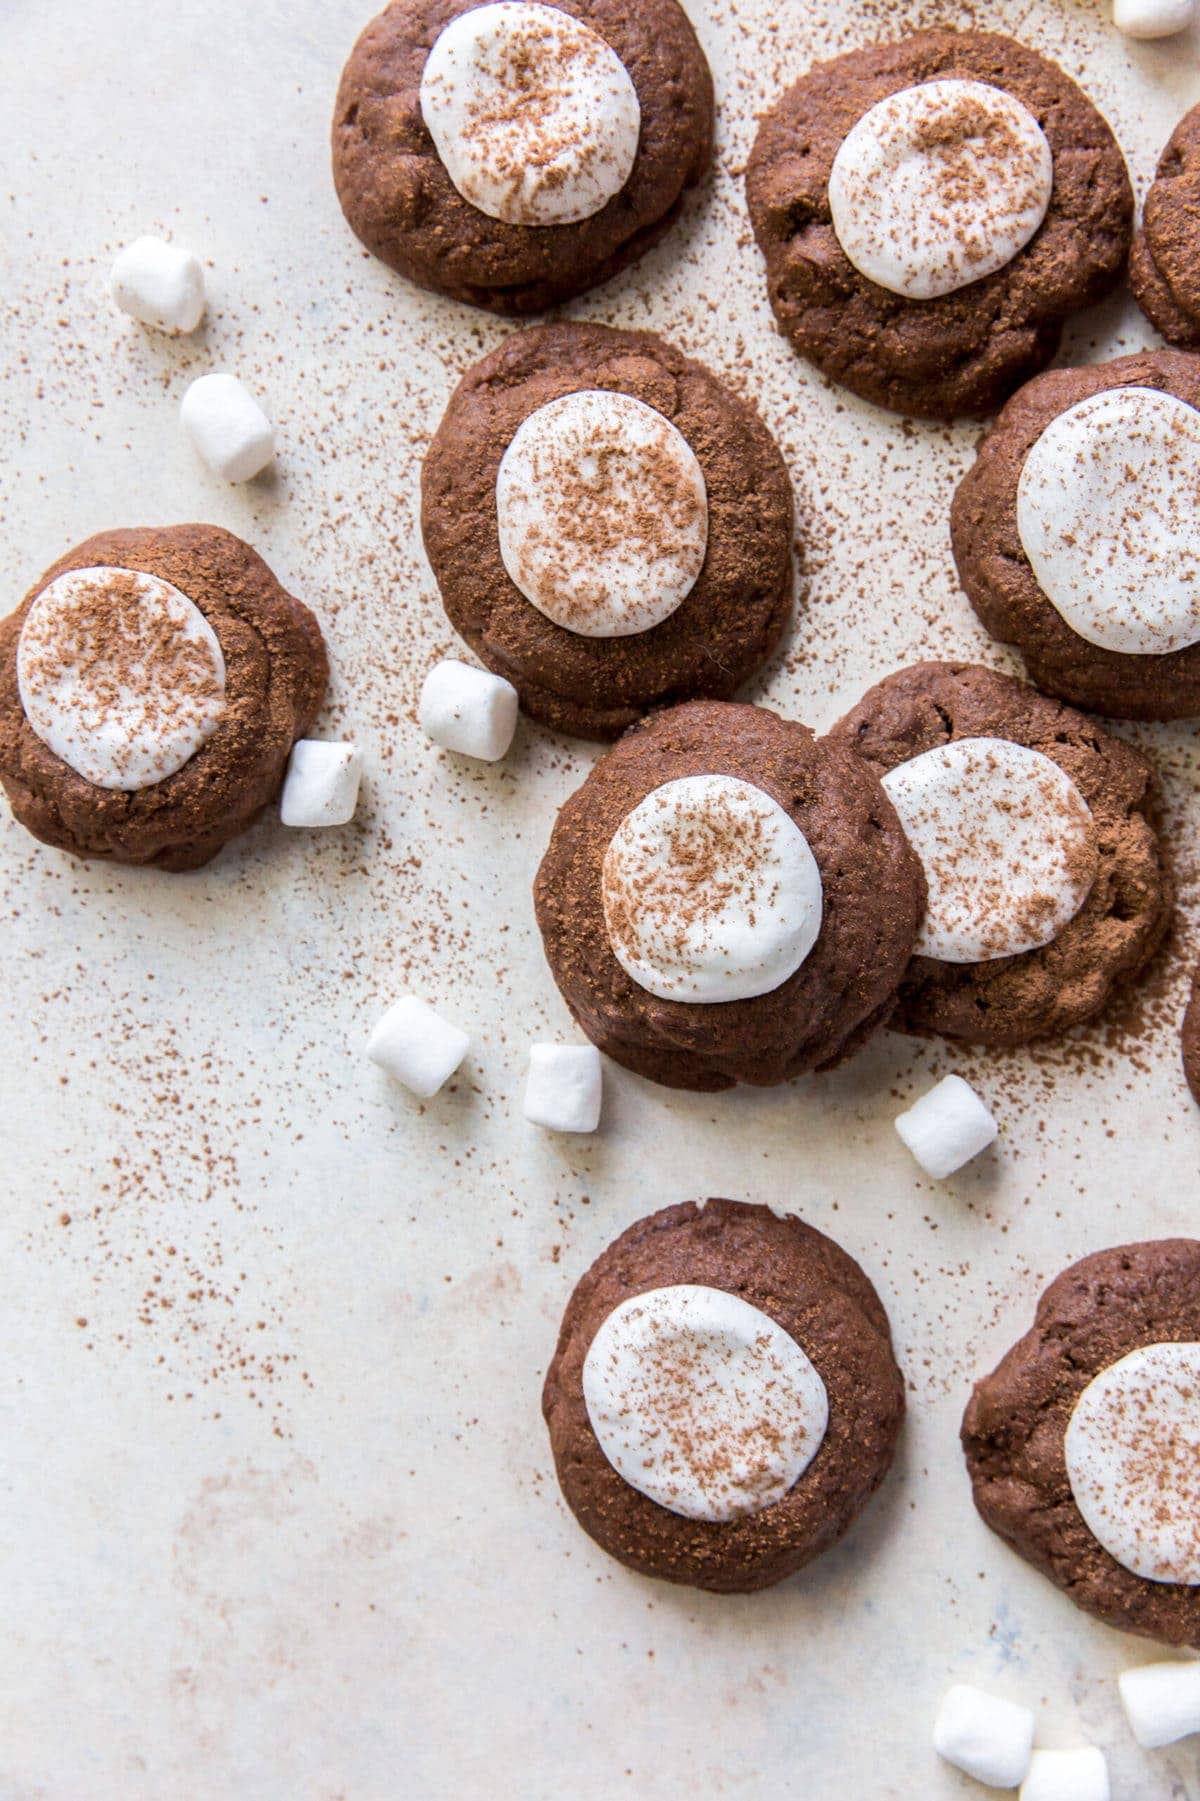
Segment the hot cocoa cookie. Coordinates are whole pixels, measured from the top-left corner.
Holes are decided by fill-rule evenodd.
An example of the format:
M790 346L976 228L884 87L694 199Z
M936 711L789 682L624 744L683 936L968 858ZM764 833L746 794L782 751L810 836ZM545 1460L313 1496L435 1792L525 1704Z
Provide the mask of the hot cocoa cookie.
M1197 222L1197 199L1200 194L1200 107L1194 107L1179 122L1165 147L1144 204L1142 224L1134 238L1129 267L1130 284L1140 307L1163 337L1172 345L1187 350L1200 350L1200 282L1196 275L1200 246L1200 226Z
M1116 987L1139 974L1163 939L1170 913L1171 885L1151 818L1153 775L1148 759L1086 718L1012 678L969 664L926 662L899 671L875 686L835 729L831 739L865 758L879 774L924 864L929 899L913 963L905 974L891 1024L904 1030L1005 1047L1066 1030L1099 1014Z
M955 494L950 531L960 581L979 618L995 639L1016 645L1039 687L1079 705L1118 717L1166 720L1200 714L1200 567L1195 496L1200 479L1200 360L1175 351L1143 352L1105 364L1047 372L1020 390L1008 403Z
M1191 999L1184 1018L1182 1030L1182 1051L1185 1072L1190 1089L1196 1101L1200 1105L1200 970L1193 979Z
M883 1305L863 1270L839 1245L793 1216L778 1216L766 1208L720 1199L666 1208L629 1228L602 1253L571 1295L544 1388L543 1406L562 1495L583 1529L609 1554L638 1572L718 1592L758 1591L790 1576L841 1538L888 1473L904 1417L904 1390ZM736 1392L724 1386L731 1369L736 1371Z
M421 472L424 543L450 620L488 667L515 684L526 712L558 729L593 737L614 737L652 707L692 696L730 697L771 654L786 627L792 605L792 495L784 460L755 410L710 373L653 334L566 322L517 333L468 371L453 396Z
M835 1063L866 1040L888 1015L914 944L924 894L919 866L873 771L853 753L761 708L697 701L659 714L624 737L562 809L535 883L536 913L550 967L564 998L584 1032L616 1062L667 1086L716 1091L744 1081L768 1086Z
M710 71L687 17L675 0L581 0L478 6L471 0L394 0L361 35L342 74L333 122L333 170L338 196L348 223L370 251L420 286L505 314L537 313L603 281L653 247L677 218L685 191L700 182L711 160L714 106Z
M987 412L1053 357L1065 318L1102 298L1120 279L1128 252L1134 201L1120 148L1101 115L1062 70L1030 49L1000 35L939 29L868 47L816 66L779 100L761 125L747 169L747 194L754 231L766 261L771 303L784 335L831 379L878 405L935 419Z
M200 866L246 826L278 790L293 740L306 735L323 698L329 668L320 629L308 609L283 589L257 553L231 534L211 525L101 532L58 559L0 627L0 777L16 816L36 837L78 855L182 871Z
M1033 1328L976 1387L962 1424L962 1439L977 1508L987 1524L1082 1608L1111 1626L1171 1644L1200 1647L1200 1368L1200 1241L1170 1239L1101 1251L1070 1267L1051 1284L1039 1302Z

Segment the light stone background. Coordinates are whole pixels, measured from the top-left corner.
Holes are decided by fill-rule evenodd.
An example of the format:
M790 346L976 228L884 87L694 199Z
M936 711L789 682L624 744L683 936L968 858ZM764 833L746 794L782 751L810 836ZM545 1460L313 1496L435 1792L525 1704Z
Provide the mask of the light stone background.
M324 619L336 672L321 734L354 734L370 772L356 825L323 835L286 832L270 817L206 871L182 878L79 865L0 822L6 1040L0 1071L5 1203L0 1208L0 1791L5 1801L380 1801L393 1796L955 1798L969 1787L932 1758L929 1725L946 1682L968 1679L1039 1705L1045 1743L1099 1742L1110 1753L1117 1801L1200 1796L1200 1749L1138 1754L1117 1709L1114 1673L1153 1652L1087 1621L985 1531L973 1514L955 1435L970 1384L1028 1324L1041 1285L1077 1255L1133 1238L1196 1230L1200 1114L1186 1098L1177 1051L1185 958L1200 953L1196 731L1124 728L1160 751L1183 902L1179 938L1136 1006L1070 1044L989 1059L887 1036L838 1074L773 1092L687 1098L610 1071L603 1133L582 1143L543 1135L519 1116L529 1039L571 1034L533 933L528 887L553 814L594 753L526 726L503 766L479 768L432 751L413 719L422 671L453 646L418 545L418 459L458 373L508 327L413 292L359 252L335 207L325 146L333 89L370 0L4 0L0 7L1 543L7 606L67 546L103 526L209 519L244 534ZM710 1192L796 1208L859 1256L885 1296L910 1386L911 1418L895 1475L845 1544L800 1578L757 1599L703 1597L627 1575L583 1538L559 1502L539 1413L539 1387L569 1287L606 1242L643 1211ZM874 678L920 653L977 653L999 666L952 578L946 507L978 433L901 424L828 389L774 335L739 182L757 111L813 59L897 28L899 5L691 0L721 100L718 172L666 245L574 313L669 333L758 400L789 455L809 546L807 603L764 697L823 728ZM1195 41L1134 49L1112 33L1101 5L1011 0L973 16L1014 30L1081 78L1117 128L1141 190L1170 127L1200 91ZM262 396L280 431L278 472L243 490L207 478L177 432L177 402L190 376L231 366ZM115 315L104 289L113 250L145 229L170 232L209 260L210 319L202 335L176 346ZM362 1054L380 1008L411 986L473 1030L477 1047L454 1090L422 1108L388 1085ZM891 1130L899 1106L951 1068L976 1080L1004 1126L999 1150L944 1187L924 1182ZM1080 321L1065 354L1091 358L1150 340L1126 303ZM972 13L911 7L912 24Z

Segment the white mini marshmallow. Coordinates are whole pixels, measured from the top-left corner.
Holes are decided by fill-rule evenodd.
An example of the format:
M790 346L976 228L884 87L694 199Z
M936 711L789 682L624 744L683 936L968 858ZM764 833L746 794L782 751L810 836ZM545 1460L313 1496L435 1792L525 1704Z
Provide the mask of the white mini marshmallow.
M423 1099L435 1095L460 1066L470 1047L470 1036L414 996L405 996L385 1013L372 1032L367 1048L367 1056L394 1079Z
M1151 40L1174 35L1188 28L1196 14L1195 0L1114 0L1113 22L1117 29L1127 36L1138 40Z
M1133 1736L1143 1749L1157 1749L1200 1732L1200 1662L1162 1662L1125 1671L1117 1678L1121 1699Z
M260 406L235 376L226 372L214 372L196 379L183 396L180 413L182 426L199 455L212 471L229 482L238 483L250 480L268 465L276 454L274 429Z
M1110 1787L1106 1760L1103 1753L1094 1746L1072 1750L1036 1750L1033 1754L1028 1774L1020 1789L1019 1801L1110 1801Z
M998 1132L997 1122L971 1085L957 1075L948 1075L895 1120L896 1131L917 1162L933 1179L944 1179L968 1163L996 1140Z
M1036 1716L1028 1708L964 1684L955 1684L945 1693L934 1727L934 1749L941 1758L976 1781L997 1788L1016 1789L1025 1778L1030 1764Z
M171 334L189 334L199 326L205 311L204 281L200 264L193 254L159 238L143 235L120 252L112 268L110 283L113 300L120 310L141 323Z
M524 1101L525 1118L550 1130L575 1133L593 1133L599 1125L602 1101L602 1065L599 1051L593 1046L562 1046L554 1044L535 1043L530 1046L529 1069Z
M281 795L280 813L283 826L309 828L343 825L352 820L357 804L363 764L362 755L354 744L343 742L299 740L293 746Z
M455 660L445 660L432 668L424 681L419 702L419 721L427 736L441 748L492 763L504 757L511 744L518 717L518 691L506 679Z

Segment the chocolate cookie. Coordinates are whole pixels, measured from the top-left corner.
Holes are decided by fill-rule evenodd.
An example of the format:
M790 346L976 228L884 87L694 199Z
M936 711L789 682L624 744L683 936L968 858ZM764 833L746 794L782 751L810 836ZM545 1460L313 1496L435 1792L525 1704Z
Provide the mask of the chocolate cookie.
M855 754L761 708L696 701L659 714L625 736L562 809L535 883L535 909L551 971L573 1015L587 1035L615 1061L666 1086L717 1092L743 1081L768 1086L838 1062L867 1039L889 1014L915 941L924 894L919 866L875 775Z
M1024 386L1005 407L955 494L950 532L960 581L977 615L995 639L1017 646L1034 681L1042 688L1078 705L1117 717L1162 720L1200 715L1200 614L1184 585L1164 636L1164 577L1176 581L1196 539L1194 470L1200 467L1200 361L1176 351L1139 352L1106 364L1050 371ZM1135 430L1139 411L1169 408L1142 436L1134 489L1118 500L1109 494L1127 467L1123 452L1134 433L1120 409L1130 408ZM1159 644L1196 639L1153 654L1111 647L1135 641L1138 626ZM1055 605L1036 574L1022 531L1022 507L1030 509L1024 524L1045 579L1062 583ZM1070 431L1073 419L1083 435L1079 453L1043 434ZM1038 446L1047 468L1021 486L1027 461ZM1090 473L1104 481L1099 504L1086 511ZM1111 417L1072 413L1082 402L1114 410ZM1083 485L1075 496L1063 488L1073 464ZM1152 509L1162 538L1151 538L1146 523ZM1175 397L1179 410L1155 397Z
M708 371L653 334L566 322L516 333L468 371L455 392L422 467L422 523L425 545L451 623L489 667L515 684L526 712L557 729L592 737L614 737L653 707L693 696L730 697L766 661L785 630L792 608L792 496L784 459L755 411ZM599 418L600 393L613 395L629 417ZM558 435L522 456L524 441L544 426ZM596 618L615 609L625 589L625 618Z
M1174 1645L1200 1647L1200 1589L1192 1583L1163 1579L1182 1561L1195 1564L1196 1449L1181 1445L1177 1465L1142 1378L1132 1393L1093 1388L1096 1379L1145 1347L1179 1345L1189 1361L1200 1338L1200 1242L1170 1239L1100 1251L1069 1268L1050 1285L1038 1304L1033 1329L1008 1352L995 1371L977 1384L963 1421L962 1439L977 1508L989 1526L1082 1608L1116 1628ZM1123 1545L1164 1522L1170 1487L1175 1481L1194 1508L1176 1546L1177 1562L1154 1555L1153 1544ZM1112 1538L1128 1562L1119 1561L1085 1521L1082 1504L1106 1539ZM1104 1438L1123 1462L1105 1471ZM1133 1564L1157 1570L1154 1579L1138 1573ZM1195 1381L1189 1376L1191 1412L1194 1416ZM1161 1367L1152 1385L1165 1386ZM1118 1499L1125 1519L1113 1514Z
M523 36L493 53L490 84L467 106L462 47L440 79L445 121L453 141L436 144L426 119L431 113L427 63L449 25L477 8L468 0L394 0L360 36L341 77L333 125L333 170L338 196L349 225L371 252L418 285L500 313L534 314L597 285L642 255L667 232L680 212L683 194L702 179L711 161L714 109L711 75L690 23L676 1L556 0L523 24ZM559 118L554 108L582 68L584 83L596 81L585 50L571 74L545 30L547 10L583 22L594 51L620 59L616 71L603 72L592 104L583 96ZM459 177L472 195L511 216L490 215L455 186L440 150L454 158L455 146L473 159L478 183ZM556 223L521 222L561 217L563 191L572 183L584 190L597 210ZM613 177L597 188L597 173ZM609 89L624 90L610 105ZM613 118L623 102L629 116Z
M1195 1099L1200 1105L1200 970L1193 979L1191 999L1184 1018L1182 1030L1182 1049L1184 1068L1188 1084Z
M1069 1029L1099 1014L1117 986L1141 972L1162 940L1171 913L1171 886L1151 819L1153 773L1147 758L1085 718L1015 679L969 664L925 662L901 670L877 684L835 729L830 738L866 759L891 789L903 822L911 805L920 813L921 769L940 769L913 761L946 748L984 744L999 739L1050 760L1056 772L1025 756L1015 760L1018 778L1031 769L1033 789L1001 787L993 793L989 783L960 791L961 820L945 815L946 868L928 864L929 912L921 932L928 934L935 914L945 934L966 925L954 906L979 905L985 914L982 957L972 961L970 940L953 944L955 959L918 953L904 977L891 1025L907 1031L1005 1047ZM993 848L987 807L994 798L1015 837ZM1021 952L1003 955L1006 943L1039 941ZM901 766L906 800L894 789ZM1046 836L1046 820L1056 821L1056 837ZM1032 809L1025 814L1022 794L1032 794Z
M581 1526L607 1553L638 1572L718 1592L750 1592L774 1585L840 1540L883 1480L893 1459L905 1409L903 1380L894 1358L888 1321L877 1293L858 1264L834 1242L793 1216L778 1216L765 1207L716 1199L669 1207L631 1226L602 1253L571 1294L544 1389L543 1406L562 1495ZM812 1368L800 1372L802 1400L824 1385L826 1421L790 1467L809 1459L790 1488L787 1467L774 1468L779 1447L770 1416L772 1392L806 1359ZM706 1406L705 1363L693 1335L704 1328L746 1359L738 1368L753 1383L764 1417L719 1416ZM605 1394L616 1383L624 1410L617 1446L639 1407L668 1415L635 1452L638 1480L665 1496L661 1503L623 1477L601 1444ZM639 1295L662 1307L652 1332L637 1314L621 1333L613 1313ZM688 1288L701 1288L700 1313L678 1303ZM772 1337L772 1325L782 1329L762 1366L751 1359ZM668 1442L690 1406L681 1445ZM731 1319L722 1318L721 1296L736 1297ZM740 1338L743 1318L751 1324L750 1342Z
M1144 204L1142 225L1136 234L1130 256L1129 277L1136 301L1154 326L1169 343L1185 350L1200 350L1200 284L1196 273L1200 244L1197 199L1200 194L1200 107L1194 107L1179 122L1165 147Z
M244 542L218 527L193 524L99 533L57 560L0 628L0 777L16 817L40 840L82 856L183 871L203 864L250 823L278 790L292 743L308 731L323 699L329 669L320 629L310 611L282 588L262 559Z
M747 193L754 231L766 261L770 300L781 328L797 350L834 381L876 404L920 416L946 418L987 412L1053 357L1065 318L1102 298L1121 278L1131 237L1133 196L1121 152L1103 117L1059 67L1002 35L938 29L867 47L818 65L786 92L762 122L747 169ZM903 147L928 159L931 186L926 205L895 238L929 266L923 286L943 289L923 299L884 286L851 260L836 229L830 182L849 136L882 101L933 82L982 84L1020 103L1020 113L972 90L947 92L957 111L914 123L912 143ZM865 246L880 252L882 213L860 224ZM994 146L973 117L982 99L993 106ZM986 266L990 272L945 292L945 284ZM948 242L945 256L933 254L939 230Z

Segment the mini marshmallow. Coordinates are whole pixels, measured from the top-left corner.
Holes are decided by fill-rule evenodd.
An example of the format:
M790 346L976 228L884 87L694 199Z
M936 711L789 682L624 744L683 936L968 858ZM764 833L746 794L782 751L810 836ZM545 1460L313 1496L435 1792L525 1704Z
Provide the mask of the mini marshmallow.
M309 828L343 825L352 819L357 805L363 762L361 754L354 744L342 742L299 740L293 746L281 795L280 813L283 826Z
M518 697L516 689L505 679L455 660L445 660L431 668L423 684L419 704L419 722L432 742L444 749L489 762L500 760L510 747L517 723Z
M121 251L112 268L110 286L114 302L120 310L141 323L171 334L189 334L197 328L205 312L205 295L202 269L196 257L178 246L151 236L142 236Z
M1103 1753L1094 1746L1072 1750L1038 1750L1033 1753L1028 1774L1020 1789L1019 1801L1110 1801L1110 1787L1106 1760Z
M367 1056L394 1079L421 1098L429 1098L436 1094L460 1066L470 1046L470 1037L414 996L405 996L385 1013L372 1032L367 1048Z
M1015 1789L1024 1780L1030 1765L1036 1717L1028 1708L964 1684L955 1684L945 1693L934 1728L934 1749L941 1758L975 1780L997 1788Z
M1200 1662L1162 1662L1125 1671L1117 1678L1121 1699L1134 1739L1143 1749L1157 1749L1200 1732Z
M1151 40L1174 35L1186 29L1195 17L1195 0L1114 0L1113 22L1117 29L1127 36L1141 40Z
M602 1101L602 1065L599 1051L593 1045L575 1046L535 1043L530 1046L528 1075L524 1100L524 1116L533 1123L555 1131L592 1134L599 1125Z
M895 1120L895 1130L923 1170L934 1179L944 1179L973 1159L998 1138L998 1124L973 1088L961 1077L950 1074Z
M274 429L259 405L233 374L218 371L199 378L190 385L183 398L180 411L181 424L199 455L213 472L231 483L249 481L270 463L275 453Z

